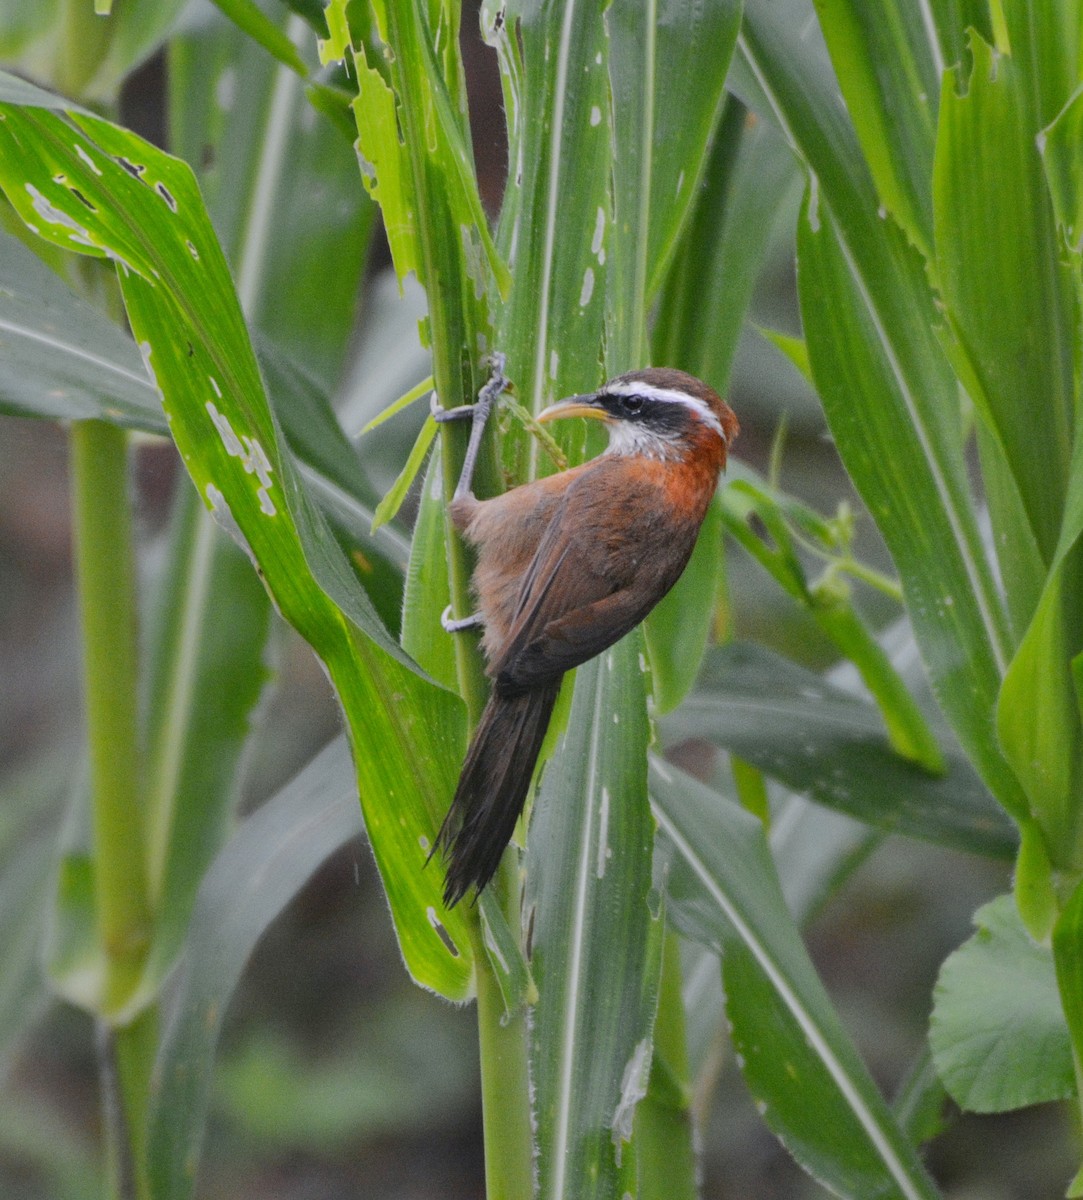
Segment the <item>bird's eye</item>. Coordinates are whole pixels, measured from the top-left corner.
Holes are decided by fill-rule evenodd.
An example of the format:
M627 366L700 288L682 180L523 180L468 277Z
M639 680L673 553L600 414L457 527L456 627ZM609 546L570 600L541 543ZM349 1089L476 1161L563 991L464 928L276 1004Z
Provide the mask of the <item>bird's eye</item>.
M633 394L623 398L621 406L624 412L630 415L638 414L643 409L644 399L639 395Z

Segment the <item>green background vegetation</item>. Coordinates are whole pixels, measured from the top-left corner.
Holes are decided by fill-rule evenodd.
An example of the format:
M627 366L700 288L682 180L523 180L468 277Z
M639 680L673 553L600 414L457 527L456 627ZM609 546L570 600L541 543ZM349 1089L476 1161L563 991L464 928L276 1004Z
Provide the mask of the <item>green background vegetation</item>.
M217 1195L657 1197L834 1193L848 1198L1076 1195L1083 1013L1083 438L1076 437L1083 375L1083 14L1078 3L966 0L872 6L840 0L494 3L464 17L454 0L144 2L0 4L0 257L0 502L5 512L59 491L58 470L39 471L25 417L60 422L67 432L79 641L62 619L57 644L20 658L19 605L35 605L25 570L4 571L5 679L14 680L0 791L0 1173L13 1196L180 1198ZM497 347L517 390L487 448L480 486L491 491L555 469L528 420L550 401L647 361L690 369L733 398L746 430L686 576L645 625L566 682L527 826L478 906L444 910L439 864L425 865L486 687L475 639L442 634L441 611L469 612L469 558L444 516L465 436L424 416L432 387L448 408L471 400ZM130 129L144 93L163 122L148 141ZM742 1088L793 1161L769 1157ZM600 448L569 429L558 449L572 463ZM27 714L66 696L42 732ZM824 420L845 475L817 439ZM82 734L70 702L81 679Z

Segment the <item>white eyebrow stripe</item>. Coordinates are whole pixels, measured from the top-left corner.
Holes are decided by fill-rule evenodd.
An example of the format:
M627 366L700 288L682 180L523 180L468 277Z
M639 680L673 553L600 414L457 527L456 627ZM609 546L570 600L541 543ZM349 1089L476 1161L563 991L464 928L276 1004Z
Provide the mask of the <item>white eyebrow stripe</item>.
M638 395L648 399L680 404L694 412L719 434L724 443L729 443L718 417L703 400L684 391L660 387L646 383L636 382L622 382L609 385L604 389L602 394L622 396Z

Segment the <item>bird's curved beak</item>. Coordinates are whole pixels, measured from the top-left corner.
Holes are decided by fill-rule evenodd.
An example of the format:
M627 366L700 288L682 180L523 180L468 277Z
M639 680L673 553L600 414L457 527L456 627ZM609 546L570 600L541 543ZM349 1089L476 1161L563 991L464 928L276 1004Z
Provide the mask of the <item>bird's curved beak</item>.
M582 417L599 420L609 420L609 413L599 404L597 394L584 394L570 397L548 407L537 416L538 424L571 417Z

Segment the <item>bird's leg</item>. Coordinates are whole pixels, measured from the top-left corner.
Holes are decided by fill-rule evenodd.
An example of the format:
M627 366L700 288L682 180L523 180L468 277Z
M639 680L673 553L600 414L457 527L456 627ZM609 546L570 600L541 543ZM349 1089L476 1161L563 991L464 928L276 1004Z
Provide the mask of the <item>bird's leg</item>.
M472 482L481 442L488 419L497 398L507 389L508 382L504 374L505 356L500 352L494 352L491 357L491 373L489 379L479 392L476 401L472 404L450 409L440 407L434 393L430 408L435 421L440 422L471 418L472 422L470 436L459 480L453 495L453 501L471 495Z
M452 606L448 604L441 616L441 625L445 632L454 633L467 631L482 628L484 624L484 619L480 613L474 613L462 618L452 618Z

